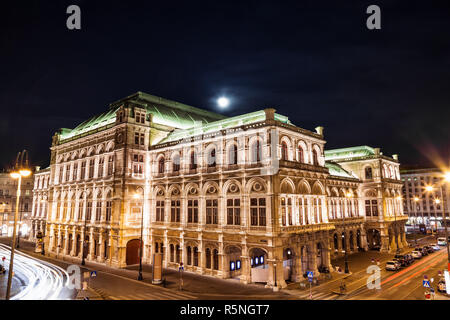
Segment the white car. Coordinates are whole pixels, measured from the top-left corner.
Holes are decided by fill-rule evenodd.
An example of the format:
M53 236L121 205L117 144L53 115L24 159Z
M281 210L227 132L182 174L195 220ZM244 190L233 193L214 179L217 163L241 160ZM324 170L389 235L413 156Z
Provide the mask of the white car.
M435 250L433 251L438 251L442 248L437 244L433 245L432 244L432 248Z
M386 270L387 270L390 271L388 270L395 271L399 269L399 268L398 264L394 261L388 261L386 264Z
M422 254L418 251L412 251L411 254L414 259L420 259L422 256Z
M447 243L445 238L443 237L437 239L437 244L440 246L446 246Z

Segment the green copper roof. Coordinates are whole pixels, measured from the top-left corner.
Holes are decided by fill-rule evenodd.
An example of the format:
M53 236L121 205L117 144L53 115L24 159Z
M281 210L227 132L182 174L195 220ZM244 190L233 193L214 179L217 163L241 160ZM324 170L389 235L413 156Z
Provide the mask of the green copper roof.
M65 128L61 130L61 140L65 140L97 129L102 129L109 125L114 124L116 120L116 112L120 106L128 102L137 105L146 109L148 113L152 114L154 123L169 126L174 128L183 129L191 128L200 124L212 122L226 118L225 116L197 108L173 101L140 92L134 94L111 104L109 110L98 115L94 116L80 124L73 129L69 129Z
M197 135L204 134L230 128L237 127L248 124L259 122L266 120L266 114L264 110L254 112L245 114L205 124L200 125L184 130L175 130L168 135L168 136L158 143L164 143L178 140L183 139ZM274 113L275 120L279 121L284 123L291 124L288 117Z
M338 177L342 177L354 179L358 179L359 178L355 175L350 174L349 172L344 169L339 165L335 163L326 161L325 164L325 168L326 166L329 170L330 175Z
M347 159L363 157L375 155L375 151L374 148L367 146L356 146L358 147L353 147L337 149L327 150L325 152L325 160L328 161L333 161Z

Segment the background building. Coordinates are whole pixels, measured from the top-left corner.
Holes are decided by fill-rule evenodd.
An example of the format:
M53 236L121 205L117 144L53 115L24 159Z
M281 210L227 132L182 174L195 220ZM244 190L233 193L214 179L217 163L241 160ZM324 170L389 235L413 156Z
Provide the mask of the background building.
M74 129L61 129L53 136L50 169L38 174L40 183L36 178L33 208L43 206L46 217L45 245L50 253L82 258L83 242L87 259L120 268L138 263L141 228L143 224L143 263L151 263L153 253L163 253L163 266L177 268L182 261L187 271L224 278L238 278L243 282L265 282L269 285L285 286L285 280L299 281L307 270L317 271L330 267L331 256L342 255L345 247L350 252L368 249L367 240L376 238L382 250L396 250L396 239L401 247L404 242L402 203L398 198L401 186L397 159L388 157L369 147L356 147L357 156L346 149L332 150L327 156L322 126L314 132L298 127L271 108L230 118L169 100L139 92L111 104L108 110L84 122ZM42 227L45 215L38 209L34 209L33 222L35 231ZM379 236L367 235L367 230L378 230ZM365 199L370 199L369 211L365 211ZM366 175L369 166L373 169L370 177ZM361 157L360 149L369 153Z
M16 204L17 186L18 180L12 178L9 173L0 173L0 236L12 236L13 231L14 219ZM31 226L32 197L33 187L33 173L29 177L22 178L21 189L21 194L20 198L18 223L19 223L20 236L28 237Z
M443 220L443 213L444 207L448 219L450 210L449 203L449 198L448 185L443 182L442 171L437 168L424 168L420 169L401 170L401 177L403 184L403 189L402 189L404 201L403 205L405 213L409 216L408 224L424 224L432 229L444 227ZM427 186L433 187L433 191L427 191ZM439 199L441 203L436 203L435 199ZM415 197L419 201L414 201Z

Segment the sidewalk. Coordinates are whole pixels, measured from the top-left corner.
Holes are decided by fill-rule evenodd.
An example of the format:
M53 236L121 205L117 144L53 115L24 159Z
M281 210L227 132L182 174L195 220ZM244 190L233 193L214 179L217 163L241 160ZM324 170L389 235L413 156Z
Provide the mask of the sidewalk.
M291 298L289 294L283 291L275 292L270 288L266 288L262 285L256 284L243 284L235 279L221 279L205 275L200 275L189 272L183 272L183 292L196 294L201 299L214 299L214 297L222 298L228 294L230 299L247 299L253 297L282 299ZM91 271L96 271L103 272L126 278L137 282L138 272L138 265L130 266L124 269L112 268L100 263L90 261L86 261L86 265L81 267ZM180 276L179 271L163 268L163 276L166 280L165 289L172 291L179 291L179 280ZM152 265L143 265L143 276L144 280L139 282L146 285L163 289L161 285L154 285L151 283L152 275ZM34 243L26 240L21 240L19 250L38 258L42 258L41 254L34 252ZM81 259L73 257L64 257L60 256L56 260L56 254L49 254L46 252L45 258L65 263L80 265ZM100 296L95 291L88 293L79 293L80 298L84 298L85 294L93 296ZM2 238L3 242L8 239Z

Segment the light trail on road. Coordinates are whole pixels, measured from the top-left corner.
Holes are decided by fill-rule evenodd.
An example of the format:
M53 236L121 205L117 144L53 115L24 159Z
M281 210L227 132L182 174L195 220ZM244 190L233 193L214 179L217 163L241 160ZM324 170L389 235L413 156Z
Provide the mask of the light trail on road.
M45 261L38 260L30 256L19 251L15 251L14 262L14 276L22 280L27 285L20 292L10 298L12 300L50 300L61 299L60 295L68 283L69 279L68 273L62 268ZM5 257L5 267L9 266L10 251L10 247L2 244L0 244L0 255Z

